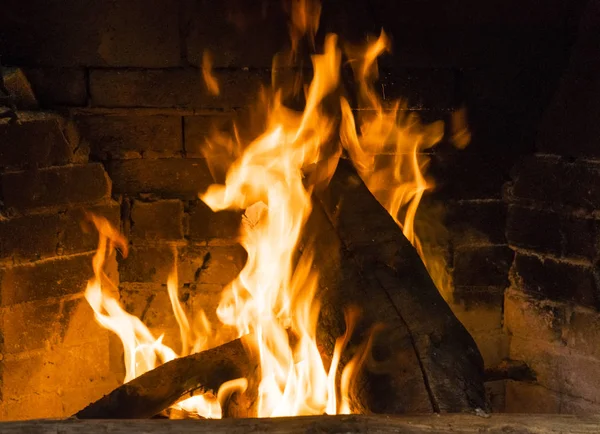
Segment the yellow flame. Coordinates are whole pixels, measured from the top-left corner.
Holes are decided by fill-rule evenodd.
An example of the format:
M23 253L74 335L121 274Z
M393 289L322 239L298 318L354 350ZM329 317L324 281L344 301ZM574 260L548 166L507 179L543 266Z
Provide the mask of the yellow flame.
M369 189L395 220L402 229L404 234L418 252L442 295L447 296L451 291L451 280L446 268L444 258L428 245L424 247L415 229L416 213L424 193L434 187L433 181L426 178L424 174L429 161L425 151L435 145L442 139L444 132L443 121L438 121L428 125L422 124L416 114L408 110L406 104L400 100L384 105L373 84L378 77L377 59L381 54L390 51L390 41L383 30L378 39L364 48L349 48L347 52L359 87L356 121L348 102L343 97L341 102L342 114L340 137L343 146L348 152L361 177ZM466 147L469 137L464 109L455 113L453 119L454 132L453 137L457 147Z
M314 76L306 90L303 111L292 110L283 103L286 98L296 94L298 79L289 87L278 86L274 75L271 88L260 91L251 131L246 133L236 125L231 135L220 133L208 139L205 154L212 173L225 175L224 185L212 185L199 197L215 211L233 209L244 210L239 241L248 253L247 261L241 272L224 290L216 313L221 323L215 333L203 310L191 322L178 298L177 262L167 282L170 304L180 329L181 351L177 353L152 334L140 319L125 312L117 302L118 291L103 272L105 258L117 248L127 255L127 242L104 218L91 216L101 236L94 260L94 277L88 283L86 297L102 325L118 334L124 344L126 382L167 361L225 343L225 337L219 333L225 326L234 327L239 336L250 334L250 351L259 358L257 416L262 417L347 413L353 409L350 399L354 379L367 359L373 338L373 333L344 368L338 385L338 366L355 327L358 314L354 308L346 311L346 332L336 342L328 369L317 346L316 331L320 305L315 296L319 277L313 269L313 246L307 246L297 261L298 242L311 211L311 194L316 183L327 182L335 170L342 148L346 149L366 184L397 222L432 270L432 256L423 248L415 230L415 216L423 193L434 185L423 175L428 159L422 152L437 143L443 135L443 123L424 125L399 100L386 108L372 85L378 76L377 58L391 48L387 37L383 31L379 38L362 49L349 49L348 56L358 82L358 113L356 117L345 97L339 99L341 120L331 113L331 97L339 87L341 55L335 34L326 36L323 53L312 56ZM247 389L248 379L242 378L222 385L219 391L186 398L175 405L176 409L215 418L222 417L222 408L229 394ZM301 37L307 37L313 45L320 14L320 3L315 0L293 0L291 12L292 59L296 55ZM218 95L218 84L212 73L212 62L206 51L203 58L203 75L209 91ZM467 134L464 112L455 116L455 146L464 146ZM328 169L308 178L303 174L316 164Z

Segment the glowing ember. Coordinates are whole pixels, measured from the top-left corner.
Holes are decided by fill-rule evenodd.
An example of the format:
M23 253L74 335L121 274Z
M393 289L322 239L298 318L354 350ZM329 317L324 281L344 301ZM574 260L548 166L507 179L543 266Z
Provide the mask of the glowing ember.
M304 110L299 113L285 106L283 101L300 87L274 88L262 92L259 100L262 131L245 142L237 129L232 136L212 136L207 143L206 158L213 170L227 168L225 184L212 186L199 197L214 210L235 209L244 211L240 241L248 254L247 262L238 276L224 290L216 314L223 325L236 327L239 336L247 334L260 363L257 416L264 417L319 414L351 413L352 407L349 397L354 377L364 362L370 348L371 338L345 367L338 382L337 375L340 358L352 334L358 313L352 311L346 315L347 331L336 343L334 354L324 355L332 361L327 368L317 347L316 334L319 304L315 297L319 277L312 269L312 256L309 248L297 264L295 258L302 231L311 212L311 195L313 187L302 173L307 166L329 160L326 178L332 175L343 146L349 154L368 187L402 227L407 238L423 253L414 229L414 217L422 195L431 185L422 174L426 160L420 153L439 141L444 130L441 123L423 126L397 102L390 108L384 108L373 87L377 75L376 60L390 45L383 31L378 40L361 50L349 50L348 54L358 82L360 113L356 120L345 98L340 100L341 121L325 109L324 100L338 89L342 55L335 35L326 36L323 53L313 56L314 77L306 90ZM190 322L178 298L176 264L167 284L172 309L180 328L181 350L177 352L162 343L162 336L156 338L141 321L122 310L115 296L119 291L103 273L104 259L116 249L127 255L127 241L102 218L91 216L101 236L94 262L95 277L89 281L86 296L100 324L118 334L124 345L127 382L162 363L225 343L201 312ZM221 418L221 402L230 394L247 389L248 379L242 378L223 384L219 391L189 398L176 404L175 408L206 417ZM315 1L293 1L290 30L292 41L289 59L294 59L300 38L307 37L313 46L321 5ZM208 90L214 94L219 94L219 85L213 74L210 56L205 52L202 71ZM393 155L386 164L379 164L375 156L384 153ZM457 133L457 139L464 143L464 135Z

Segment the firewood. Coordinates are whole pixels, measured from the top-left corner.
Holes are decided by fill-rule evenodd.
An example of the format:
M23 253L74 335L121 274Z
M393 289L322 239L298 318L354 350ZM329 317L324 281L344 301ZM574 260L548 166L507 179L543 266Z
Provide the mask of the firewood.
M371 361L361 379L362 391L370 396L365 404L375 413L397 413L429 408L435 412L459 412L488 411L489 407L485 394L483 361L475 342L453 313L437 289L416 251L403 234L400 228L370 192L348 160L342 159L328 185L317 193L318 201L335 231L327 230L328 238L319 233L316 262L320 271L326 270L324 298L329 293L334 307L328 310L325 302L322 316L326 317L344 304L358 304L365 314L363 329L378 320L388 328L376 338ZM319 252L336 243L334 233L339 237L338 246ZM325 263L336 258L338 269ZM335 277L330 274L341 271L343 275ZM336 324L329 317L321 321ZM312 214L319 215L317 205ZM410 384L411 390L401 390Z
M253 377L256 364L248 355L240 338L223 345L201 352L168 362L122 385L107 395L78 412L73 417L80 419L136 419L149 418L159 413L192 392L200 390L217 392L220 386L227 381L243 377ZM241 415L249 415L240 410Z

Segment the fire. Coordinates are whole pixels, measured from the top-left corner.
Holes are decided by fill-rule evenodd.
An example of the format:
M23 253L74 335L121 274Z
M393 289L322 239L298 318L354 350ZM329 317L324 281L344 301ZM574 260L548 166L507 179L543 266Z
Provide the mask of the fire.
M399 100L385 106L375 89L374 84L378 77L377 58L391 49L390 41L383 30L379 37L364 48L349 47L346 51L358 85L358 109L356 117L346 99L341 100L342 118L340 137L342 145L348 152L361 177L369 189L402 229L405 236L416 249L441 293L447 298L451 291L450 277L446 270L444 258L427 245L423 244L415 228L416 213L424 193L434 187L433 181L426 178L425 173L429 160L426 151L439 143L444 134L444 125L441 120L428 125L421 123L416 113L407 110L407 104ZM457 148L464 148L469 143L470 135L467 128L465 111L462 109L453 114L453 142Z
M424 252L414 227L416 211L423 194L433 185L423 174L428 160L422 153L441 139L444 129L440 122L424 126L398 102L386 108L373 88L377 73L377 58L391 47L384 32L364 49L348 49L347 53L358 82L359 114L355 116L345 98L339 100L340 119L330 107L331 98L339 87L342 54L335 35L326 36L323 53L312 56L314 75L306 90L303 111L295 111L285 105L286 98L297 93L302 76L296 77L291 87L278 87L276 78L278 57L274 59L273 89L262 91L259 98L258 122L251 126L261 130L246 140L238 126L232 135L213 135L207 142L206 157L212 172L226 172L224 185L211 185L199 198L215 211L229 209L244 210L240 240L249 257L240 273L223 291L216 314L223 325L236 328L239 336L247 336L251 352L259 358L260 373L256 414L260 417L349 413L353 410L350 396L353 380L368 356L373 336L359 349L338 378L338 364L352 334L359 313L350 309L346 316L347 331L337 341L328 367L317 347L316 332L320 305L316 297L318 282L309 245L300 259L296 260L299 241L311 210L311 196L315 181L305 178L303 171L316 163L326 161L329 171L317 181L332 175L343 148L347 151L368 187L399 224L408 238L423 256ZM178 298L177 263L167 282L171 308L179 326L181 347L178 352L164 344L161 336L155 337L140 319L124 311L117 300L118 289L103 272L104 260L118 249L126 257L128 243L104 218L90 215L99 232L99 245L93 262L95 276L88 283L85 295L99 323L119 336L123 343L127 382L163 363L225 343L224 338L216 334L203 313L191 322ZM246 390L249 379L241 378L221 385L220 390L188 398L176 404L175 409L215 419L222 416L221 405L229 394ZM306 36L313 47L321 8L316 0L300 0L292 2L290 32L292 39L289 59L296 57L300 39ZM212 94L219 94L219 85L211 71L212 61L205 52L202 71L207 87ZM466 135L462 129L455 132L456 140L464 144ZM380 154L389 154L387 161L379 161Z

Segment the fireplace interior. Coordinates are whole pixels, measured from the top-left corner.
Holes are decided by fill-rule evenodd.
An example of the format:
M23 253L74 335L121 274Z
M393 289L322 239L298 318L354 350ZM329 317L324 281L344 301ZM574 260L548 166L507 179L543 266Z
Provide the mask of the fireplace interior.
M0 216L0 420L69 417L119 387L127 374L120 337L98 323L83 291L94 274L93 261L99 237L89 213L103 217L127 238L128 255L112 251L103 266L108 278L116 283L113 293L126 311L136 316L167 346L181 347L180 326L174 314L166 284L175 266L179 303L191 318L204 316L214 332L222 292L243 270L249 255L239 242L244 210L213 211L199 196L212 184L225 182L225 169L211 165L206 153L207 138L216 131L229 131L233 120L251 118L260 86L270 85L274 55L289 45L289 3L278 0L105 0L5 0L0 7L0 51L4 88L0 96ZM483 359L487 413L593 414L600 410L600 139L600 2L596 0L499 1L373 0L323 0L314 51L323 53L326 34L337 33L341 45L375 40L384 28L393 49L380 58L376 89L386 109L402 97L401 114L417 114L423 123L444 122L443 137L435 146L418 151L429 163L422 167L428 181L414 221L423 260L442 297L476 344ZM340 82L352 94L358 87L347 58L342 59ZM372 220L362 203L344 203L366 228ZM306 70L312 79L310 59L306 54L292 70ZM394 161L395 152L382 149L377 161ZM359 100L347 98L354 113L362 113ZM218 83L219 95L214 94L204 71ZM431 305L432 323L439 313L437 302ZM425 412L414 398L408 407ZM316 4L297 0L293 4Z

